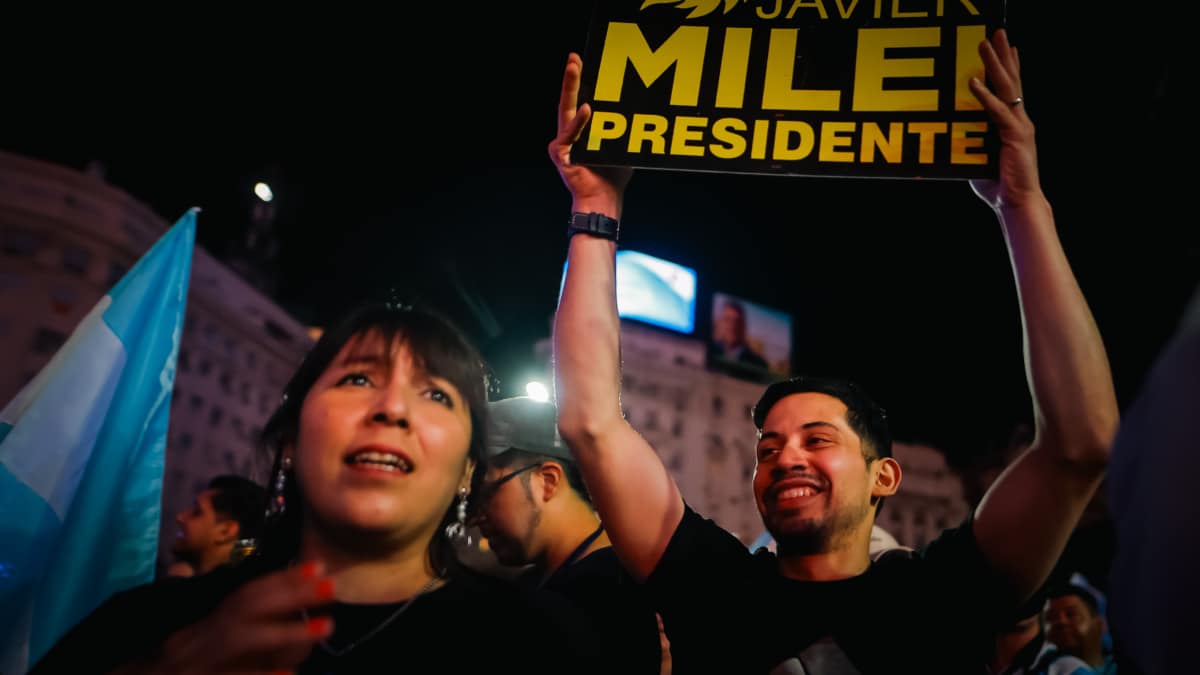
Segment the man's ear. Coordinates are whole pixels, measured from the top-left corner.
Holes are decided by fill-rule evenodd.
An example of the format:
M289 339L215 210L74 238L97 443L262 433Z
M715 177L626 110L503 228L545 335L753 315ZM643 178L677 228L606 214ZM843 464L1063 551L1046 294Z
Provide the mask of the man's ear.
M233 518L225 518L216 522L216 531L219 539L218 543L222 545L234 542L239 538L240 528L238 521Z
M553 461L546 461L539 466L534 472L541 477L542 489L541 498L543 502L549 502L560 490L568 488L565 474L561 465Z
M902 471L898 462L893 457L883 457L875 460L878 466L871 492L872 498L888 497L896 493L902 481Z

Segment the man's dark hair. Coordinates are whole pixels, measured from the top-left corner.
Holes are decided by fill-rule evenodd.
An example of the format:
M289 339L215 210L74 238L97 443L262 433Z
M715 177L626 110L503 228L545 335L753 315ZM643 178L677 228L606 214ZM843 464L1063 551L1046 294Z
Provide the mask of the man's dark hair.
M756 429L761 433L764 422L771 408L781 399L792 394L812 392L825 394L837 398L847 406L847 422L863 442L864 455L868 461L883 457L892 457L892 441L884 409L877 405L871 397L852 381L837 377L803 375L769 385L753 408L753 421Z
M223 517L237 520L239 527L238 539L253 539L258 537L263 524L268 503L266 489L257 483L242 476L231 474L223 474L211 479L207 487L213 491L211 499L214 512Z

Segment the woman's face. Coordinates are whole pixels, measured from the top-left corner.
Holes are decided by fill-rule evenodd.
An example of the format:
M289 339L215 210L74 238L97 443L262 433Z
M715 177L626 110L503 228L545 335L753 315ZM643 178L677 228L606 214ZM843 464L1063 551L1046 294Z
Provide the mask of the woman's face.
M393 339L390 344L377 334L368 333L350 339L310 389L301 406L298 435L294 447L289 448L304 503L306 524L338 535L349 532L400 542L417 541L428 544L460 487L468 487L473 466L467 457L472 430L469 409L458 389L444 379L433 377L417 366L406 343Z

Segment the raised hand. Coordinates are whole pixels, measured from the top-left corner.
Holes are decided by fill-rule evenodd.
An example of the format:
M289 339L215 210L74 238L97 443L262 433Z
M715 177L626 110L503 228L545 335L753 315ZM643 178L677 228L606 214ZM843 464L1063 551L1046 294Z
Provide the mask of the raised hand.
M979 46L990 87L977 79L972 79L970 85L972 92L983 105L998 132L1001 143L998 180L976 179L970 182L977 195L995 209L1027 205L1033 200L1043 200L1038 173L1034 125L1026 111L1021 83L1019 58L1016 48L1010 46L1005 29L998 29L989 41L983 40Z

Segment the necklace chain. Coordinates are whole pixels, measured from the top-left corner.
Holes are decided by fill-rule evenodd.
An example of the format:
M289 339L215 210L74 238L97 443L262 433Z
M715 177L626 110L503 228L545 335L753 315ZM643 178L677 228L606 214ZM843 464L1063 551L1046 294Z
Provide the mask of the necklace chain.
M438 580L438 577L434 577L426 585L367 633L343 648L337 649L331 646L326 639L321 639L318 644L325 652L334 657L341 657L380 632L407 610L418 598L430 591ZM310 619L306 609L301 608L300 614L307 623Z

